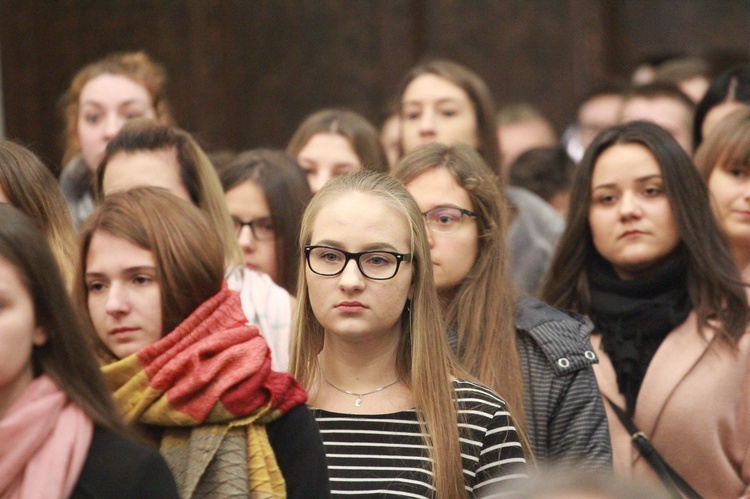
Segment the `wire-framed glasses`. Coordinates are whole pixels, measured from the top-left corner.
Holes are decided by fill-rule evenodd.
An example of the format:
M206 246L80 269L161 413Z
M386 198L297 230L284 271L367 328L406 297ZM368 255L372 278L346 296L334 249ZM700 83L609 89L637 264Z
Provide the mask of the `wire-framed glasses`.
M247 221L243 221L232 215L232 221L235 232L238 238L244 226L249 227L254 239L261 241L263 241L275 239L275 232L273 223L271 217L262 217Z
M466 209L454 207L438 207L423 213L423 214L430 229L436 232L447 233L452 233L459 229L465 217L476 218L476 214Z
M307 245L304 249L308 266L312 272L324 276L336 276L343 272L350 259L355 260L362 275L373 280L387 280L393 278L397 273L402 262L412 262L412 255L382 250L377 250L352 253L328 246L316 245Z

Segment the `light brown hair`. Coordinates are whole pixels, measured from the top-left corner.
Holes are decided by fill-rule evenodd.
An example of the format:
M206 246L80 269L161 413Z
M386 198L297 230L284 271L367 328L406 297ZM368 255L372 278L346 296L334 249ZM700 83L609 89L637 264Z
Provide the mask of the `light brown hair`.
M434 286L427 239L422 216L415 202L401 183L391 177L371 172L360 172L336 177L314 196L303 217L300 246L310 244L313 225L322 208L333 200L352 192L361 192L382 200L402 213L410 231L413 274L413 291L410 310L404 309L401 321L401 333L397 352L396 367L399 375L410 387L415 400L424 440L433 463L434 483L437 497L463 497L465 493L457 420L457 411L452 398L451 374L467 378L464 371L453 362L443 329L438 299ZM316 319L311 307L305 271L300 271L298 285L299 294L293 327L290 366L291 372L307 390L320 382L318 356L323 347L324 333L323 327ZM300 255L300 269L304 268L304 255Z
M449 301L443 311L445 322L456 328L459 358L466 368L506 400L516 421L519 434L524 435L523 386L519 355L516 347L515 314L515 291L510 277L505 248L509 212L508 207L498 187L498 180L474 148L463 144L448 146L440 144L429 144L413 151L402 158L392 171L393 176L406 185L424 172L434 168L446 168L457 182L470 196L478 228L478 257L468 274L459 285L448 293ZM526 445L525 450L528 456L531 448Z
M491 92L484 81L480 76L464 66L449 60L434 60L418 65L410 70L401 82L398 93L399 101L402 101L406 89L413 80L425 74L432 74L440 77L460 87L467 95L473 107L475 113L478 145L477 149L484 160L496 174L500 172L501 164L500 151L497 134L497 129L494 103Z
M76 258L76 245L74 231L67 204L55 178L38 157L29 150L16 143L3 139L0 143L0 187L11 204L30 216L45 237L54 255L68 288L72 283L74 262Z
M139 187L133 189L108 195L85 222L79 235L80 254L76 270L74 289L74 298L83 316L90 320L88 308L88 292L85 281L88 252L95 233L101 231L126 240L152 253L155 262L157 279L160 287L163 328L163 334L169 333L205 301L220 291L224 277L224 250L218 235L203 212L193 205L161 188L149 187Z
M386 157L379 139L378 131L371 123L359 114L343 109L325 109L312 114L302 122L293 135L287 147L286 152L296 158L300 152L314 135L325 133L340 135L346 138L359 158L363 169L379 172L388 172L388 166Z

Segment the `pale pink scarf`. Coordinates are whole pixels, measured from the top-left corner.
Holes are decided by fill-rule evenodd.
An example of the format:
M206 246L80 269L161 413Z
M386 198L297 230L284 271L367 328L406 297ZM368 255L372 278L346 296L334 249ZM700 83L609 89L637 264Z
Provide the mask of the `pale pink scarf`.
M93 433L93 424L87 415L76 405L69 401L66 395L49 376L43 375L33 381L13 404L0 422L0 498L67 498L77 482L87 456Z

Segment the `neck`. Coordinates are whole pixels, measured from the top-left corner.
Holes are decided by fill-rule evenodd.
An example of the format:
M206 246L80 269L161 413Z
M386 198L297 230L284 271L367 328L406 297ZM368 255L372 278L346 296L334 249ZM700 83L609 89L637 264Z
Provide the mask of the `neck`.
M388 384L398 379L396 364L398 336L388 341L354 343L342 340L334 335L326 334L323 349L319 357L320 368L326 379L340 388L357 393L361 393L373 390Z
M732 246L732 254L735 262L741 275L743 282L750 282L750 244L745 246Z

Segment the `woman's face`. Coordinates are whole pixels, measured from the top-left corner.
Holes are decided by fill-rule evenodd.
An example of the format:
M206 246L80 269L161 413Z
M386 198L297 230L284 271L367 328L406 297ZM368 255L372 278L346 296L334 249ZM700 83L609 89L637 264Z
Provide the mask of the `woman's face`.
M665 192L661 169L655 158L644 145L628 143L613 145L601 153L594 166L591 185L591 199L589 211L589 221L594 245L603 258L610 262L619 277L626 280L641 276L663 261L679 244L680 238L669 200Z
M401 315L411 291L412 271L411 263L402 262L393 278L385 280L375 280L365 277L360 271L355 260L349 260L340 274L333 276L323 276L312 272L309 265L305 266L309 297L313 313L328 335L332 335L352 341L376 340L399 341ZM403 214L379 197L361 192L348 192L328 202L318 213L312 226L311 245L323 245L349 252L380 250L405 254L410 252L410 238L408 225ZM324 251L316 257L322 265L331 265L331 261L338 261L336 254ZM373 254L362 257L361 262L376 265L384 265L384 259Z
M0 257L0 418L24 390L33 381L32 351L34 346L42 346L48 337L41 327L36 324L34 305L30 294L16 268L5 258Z
M296 159L306 175L311 190L313 194L317 193L329 180L341 174L358 172L362 169L361 161L348 138L342 135L331 133L319 133L312 136L298 154Z
M120 152L111 157L107 164L102 184L102 189L105 196L109 193L147 186L165 188L173 194L192 203L190 196L181 179L180 168L174 148L154 151L146 150L132 152Z
M140 117L157 118L151 97L145 87L122 75L103 74L89 80L83 87L79 98L78 137L84 162L92 172L96 169L104 156L106 145L119 131L127 120Z
M438 291L442 293L458 286L470 272L476 261L479 247L477 220L466 216L461 216L458 227L454 232L448 233L434 230L428 222L427 231L435 283ZM471 197L446 167L437 167L428 169L406 184L407 189L412 195L423 213L443 208L457 208L473 211Z
M430 143L439 143L449 146L459 143L464 143L476 148L479 144L476 112L466 92L454 83L434 74L422 74L409 83L404 92L401 103L401 139L404 152L408 153L420 146Z
M159 340L163 336L162 325L161 293L155 262L151 252L124 239L101 230L94 233L86 256L85 281L89 314L96 333L107 348L118 358L124 358Z
M227 191L225 195L227 206L237 232L238 241L243 253L245 263L248 267L265 273L278 283L279 274L276 253L276 236L273 225L271 211L262 188L255 182L251 180L246 180ZM242 225L252 223L252 227L248 225Z
M750 167L746 165L728 164L718 164L712 170L708 180L708 186L714 201L713 205L716 218L731 246L736 249L742 248L743 253L747 253L747 249L750 244Z

